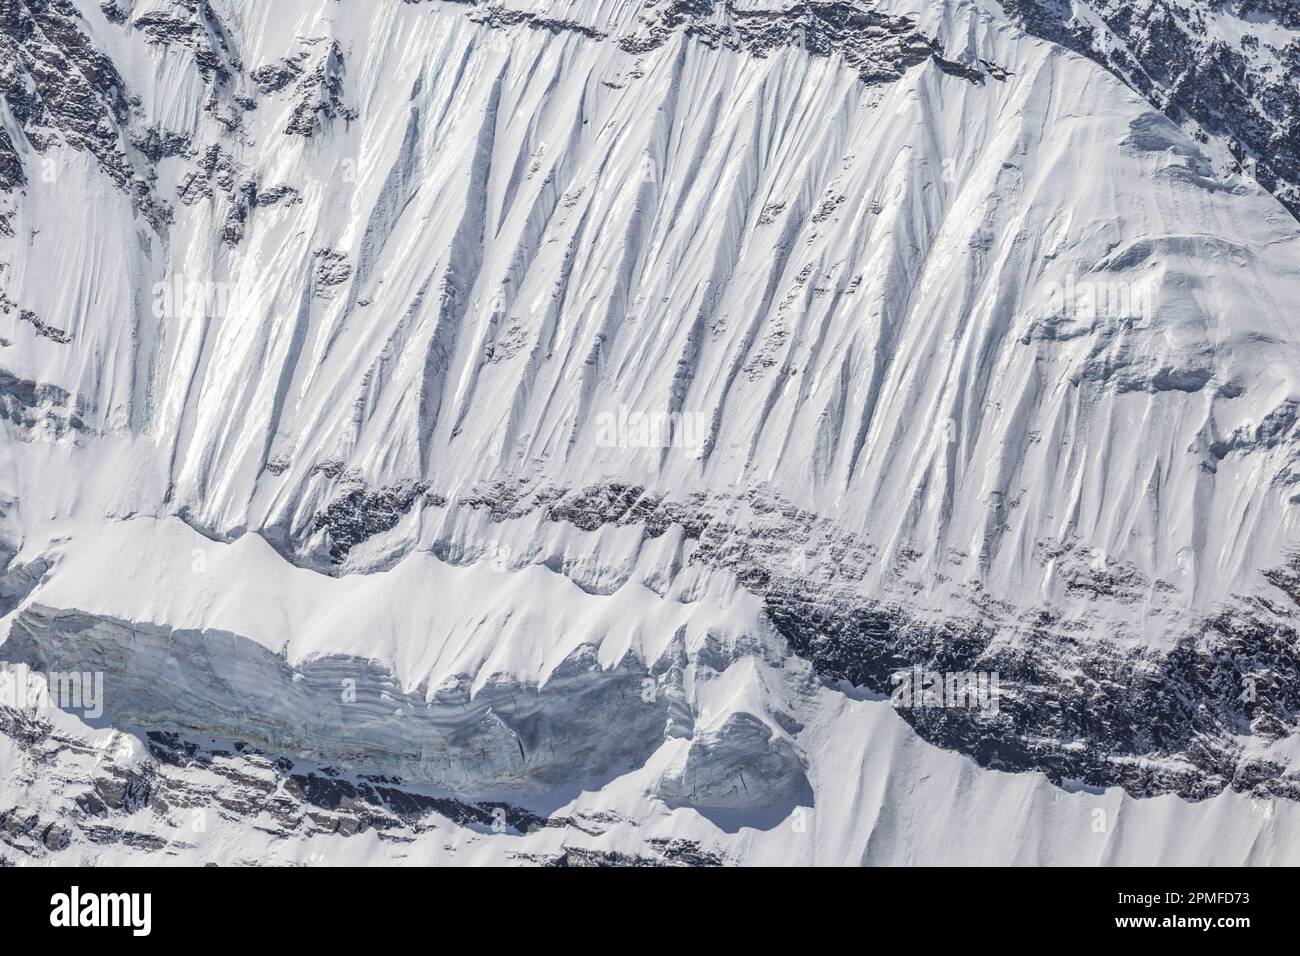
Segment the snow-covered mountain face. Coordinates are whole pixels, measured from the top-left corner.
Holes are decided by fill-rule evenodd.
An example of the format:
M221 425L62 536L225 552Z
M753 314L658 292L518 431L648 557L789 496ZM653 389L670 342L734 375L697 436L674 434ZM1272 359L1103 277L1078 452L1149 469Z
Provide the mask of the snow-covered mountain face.
M1300 554L1300 240L1296 106L1300 21L1282 1L1073 3L1026 0L445 2L441 0L0 0L0 661L0 856L12 862L503 861L570 863L1297 862L1300 821ZM46 684L60 709L27 697Z
M1220 170L1257 179L1294 213L1300 216L1300 56L1300 7L1291 0L1129 0L1005 0L1003 7L1027 30L1096 60L1121 77L1194 137L1211 154Z

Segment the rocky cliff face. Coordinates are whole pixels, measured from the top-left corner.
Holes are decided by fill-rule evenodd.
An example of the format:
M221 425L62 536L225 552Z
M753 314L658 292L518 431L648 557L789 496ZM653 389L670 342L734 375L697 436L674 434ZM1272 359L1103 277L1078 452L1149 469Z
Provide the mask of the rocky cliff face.
M0 651L1 748L18 772L0 788L5 860L516 860L557 865L782 862L1279 862L1296 853L1299 586L1300 328L1288 307L1300 292L1294 123L1299 25L1282 4L960 2L335 2L331 0L0 0Z

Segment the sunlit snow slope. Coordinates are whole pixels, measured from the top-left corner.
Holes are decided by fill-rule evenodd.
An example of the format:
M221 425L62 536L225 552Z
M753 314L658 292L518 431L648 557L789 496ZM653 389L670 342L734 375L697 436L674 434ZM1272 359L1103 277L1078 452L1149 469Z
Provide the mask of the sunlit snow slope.
M34 670L103 673L106 709L94 718L0 706L0 809L0 855L14 861L377 861L394 855L412 862L1295 863L1300 852L1300 555L1300 225L1275 196L1224 166L1100 63L1028 33L994 0L444 2L440 0L9 0L0 8L0 659ZM911 667L999 676L997 708L895 708L890 691ZM1271 19L1271 39L1300 44L1297 24Z

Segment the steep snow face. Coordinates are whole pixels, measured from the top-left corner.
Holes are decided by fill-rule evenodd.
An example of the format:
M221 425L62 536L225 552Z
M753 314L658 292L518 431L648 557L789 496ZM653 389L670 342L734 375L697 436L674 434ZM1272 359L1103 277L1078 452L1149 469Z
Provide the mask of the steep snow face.
M1295 557L1300 447L1300 227L1289 213L1285 149L1256 181L1220 161L1234 130L1200 143L1109 71L1053 42L1024 3L607 1L540 4L307 0L17 0L0 6L0 552L0 658L42 670L105 673L104 722L135 740L131 801L65 793L68 839L10 842L24 853L76 854L86 808L129 815L147 850L182 852L155 832L167 801L158 768L243 759L314 761L331 802L403 783L414 820L488 821L498 803L527 823L607 811L623 821L594 843L617 855L856 862L994 858L946 828L901 823L902 780L932 772L969 783L972 814L1003 788L1034 801L1063 831L1015 844L1012 860L1117 861L1170 853L1170 827L1226 816L1225 838L1177 851L1272 862L1266 828L1294 824L1300 560ZM1000 676L999 707L889 710L888 694L911 668ZM1291 50L1286 13L1207 11L1220 50ZM1160 835L1119 850L1092 810L1136 816ZM13 718L13 746L30 754L51 732ZM1260 69L1294 92L1294 63L1280 53ZM241 797L253 819L280 793L274 781ZM299 805L279 836L311 834ZM196 837L184 853L232 855Z
M1217 3L1197 2L1090 0L1004 0L1003 7L1031 32L1064 45L1105 65L1187 130L1211 152L1218 166L1256 179L1300 217L1300 65L1300 10L1289 0L1229 0Z

